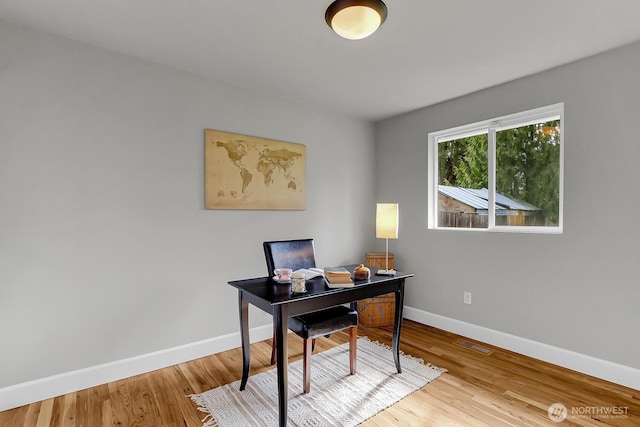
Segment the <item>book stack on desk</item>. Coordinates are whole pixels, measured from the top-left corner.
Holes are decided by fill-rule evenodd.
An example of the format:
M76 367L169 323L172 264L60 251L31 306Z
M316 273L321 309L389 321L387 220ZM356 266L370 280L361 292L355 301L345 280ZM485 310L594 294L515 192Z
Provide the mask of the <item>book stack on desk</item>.
M324 267L324 275L327 285L331 288L350 287L355 286L351 278L351 274L346 268L342 267Z

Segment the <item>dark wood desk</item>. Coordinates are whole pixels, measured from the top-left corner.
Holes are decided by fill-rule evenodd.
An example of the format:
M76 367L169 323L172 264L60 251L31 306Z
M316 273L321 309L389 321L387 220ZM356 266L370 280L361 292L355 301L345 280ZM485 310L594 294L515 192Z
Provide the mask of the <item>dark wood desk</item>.
M238 289L238 295L243 356L243 371L240 390L244 390L248 379L250 366L250 345L248 325L248 307L249 303L272 315L277 345L276 351L279 405L279 426L287 426L288 394L288 349L287 344L288 318L297 315L394 292L395 298L395 315L392 348L398 373L402 372L400 364L399 348L403 309L405 279L414 276L398 272L395 276L375 276L376 269L372 267L370 280L354 281L355 287L332 289L328 288L323 278L318 278L306 281L307 294L292 294L290 285L280 285L268 277L232 281L228 284ZM352 272L356 265L344 266Z

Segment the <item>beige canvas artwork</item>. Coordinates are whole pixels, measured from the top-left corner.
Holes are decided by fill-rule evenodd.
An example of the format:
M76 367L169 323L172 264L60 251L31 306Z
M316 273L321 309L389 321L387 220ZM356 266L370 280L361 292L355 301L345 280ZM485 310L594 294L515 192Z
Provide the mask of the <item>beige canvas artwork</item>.
M306 206L305 168L306 164L306 146L298 144L208 129L205 132L205 209L303 210Z

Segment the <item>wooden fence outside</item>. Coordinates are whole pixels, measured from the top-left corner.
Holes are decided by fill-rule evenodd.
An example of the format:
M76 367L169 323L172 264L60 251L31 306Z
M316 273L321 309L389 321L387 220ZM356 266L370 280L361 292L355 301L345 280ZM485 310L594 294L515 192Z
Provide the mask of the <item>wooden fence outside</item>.
M466 228L488 228L488 215L479 215L475 213L453 212L439 212L439 227ZM537 215L531 216L518 215L514 216L500 216L496 217L496 225L511 226L545 226L545 221L544 217Z

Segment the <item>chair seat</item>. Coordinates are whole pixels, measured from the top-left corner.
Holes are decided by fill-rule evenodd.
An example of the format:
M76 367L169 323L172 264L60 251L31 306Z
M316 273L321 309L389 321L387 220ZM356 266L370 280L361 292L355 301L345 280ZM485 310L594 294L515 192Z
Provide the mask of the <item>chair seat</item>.
M305 314L289 318L288 325L289 329L304 339L312 339L339 331L340 330L349 328L358 324L358 312L348 307L342 306L339 306L315 312Z

